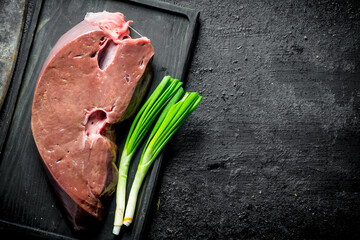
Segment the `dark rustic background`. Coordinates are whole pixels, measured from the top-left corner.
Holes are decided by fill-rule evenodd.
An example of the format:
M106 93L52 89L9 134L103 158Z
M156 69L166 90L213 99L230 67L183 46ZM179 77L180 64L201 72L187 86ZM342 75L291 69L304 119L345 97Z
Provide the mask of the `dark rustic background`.
M153 216L148 231L148 239L360 239L360 74L360 1L283 1L256 1L252 0L230 1L190 1L165 0L169 3L200 10L200 25L199 34L186 84L186 90L199 90L205 99L171 142L161 176L157 198L153 205Z
M186 1L166 0L166 2L200 11L200 26L196 44L185 85L186 90L200 92L204 100L171 141L165 155L157 191L152 205L150 220L145 234L148 239L360 239L360 85L360 1L299 1L209 0Z

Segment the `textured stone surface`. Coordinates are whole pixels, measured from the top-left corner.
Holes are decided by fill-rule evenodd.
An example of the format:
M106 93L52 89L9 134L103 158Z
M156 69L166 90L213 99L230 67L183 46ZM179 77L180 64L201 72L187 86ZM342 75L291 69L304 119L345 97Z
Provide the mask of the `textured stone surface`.
M198 90L205 98L171 142L166 154L158 189L152 208L152 216L147 233L148 239L360 239L360 233L360 126L359 122L360 92L360 4L354 1L250 1L246 0L236 1L189 1L165 0L171 3L201 11L199 35L185 88L189 91Z
M329 0L311 1L252 1L164 0L170 3L199 10L201 14L199 34L185 87L189 91L199 91L204 96L204 100L171 141L166 153L157 191L152 207L152 214L145 233L148 239L360 239L360 233L360 122L360 3L356 1Z
M11 79L12 75L15 65L18 52L18 47L20 43L23 24L24 11L26 3L26 0L19 0L15 1L11 0L2 0L0 3L0 109L5 98Z

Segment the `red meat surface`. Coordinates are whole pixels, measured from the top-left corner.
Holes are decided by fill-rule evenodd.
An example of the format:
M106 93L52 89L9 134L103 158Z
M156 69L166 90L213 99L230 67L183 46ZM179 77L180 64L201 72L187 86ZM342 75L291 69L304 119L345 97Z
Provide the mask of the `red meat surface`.
M103 207L102 199L115 191L118 175L118 171L115 164L117 148L114 142L114 134L112 125L128 118L134 114L146 92L152 78L151 63L154 51L149 39L144 37L137 39L130 39L128 26L130 22L125 21L123 14L103 12L87 14L84 20L71 29L61 37L53 48L46 60L39 76L33 99L31 125L34 139L51 182L68 215L76 230L86 228L89 219L101 219Z

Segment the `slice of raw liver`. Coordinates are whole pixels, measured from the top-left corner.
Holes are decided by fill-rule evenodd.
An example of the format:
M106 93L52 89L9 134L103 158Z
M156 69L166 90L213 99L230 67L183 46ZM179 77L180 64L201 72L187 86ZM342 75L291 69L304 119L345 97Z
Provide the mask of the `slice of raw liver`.
M125 22L124 17L121 13L101 12L87 15L85 19L62 36L53 48L46 60L38 79L33 101L31 125L34 139L47 171L50 180L67 213L75 229L83 229L91 219L101 219L101 213L103 209L102 198L111 194L115 191L118 173L115 163L117 148L114 142L114 133L111 125L129 118L137 109L148 87L152 77L151 64L154 51L149 39L145 38L135 39L130 39L128 27L130 22Z

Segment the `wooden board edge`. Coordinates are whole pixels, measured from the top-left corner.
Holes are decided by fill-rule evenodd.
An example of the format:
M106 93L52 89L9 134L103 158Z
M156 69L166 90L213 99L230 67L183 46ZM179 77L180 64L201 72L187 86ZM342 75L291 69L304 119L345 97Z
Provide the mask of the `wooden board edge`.
M2 232L1 236L7 236L12 235L15 240L18 237L22 237L26 236L30 238L31 239L39 239L37 238L44 239L65 240L75 240L74 238L66 237L65 236L54 233L49 232L39 229L26 226L2 220L0 220L0 232ZM2 233L6 233L6 235L4 234Z

